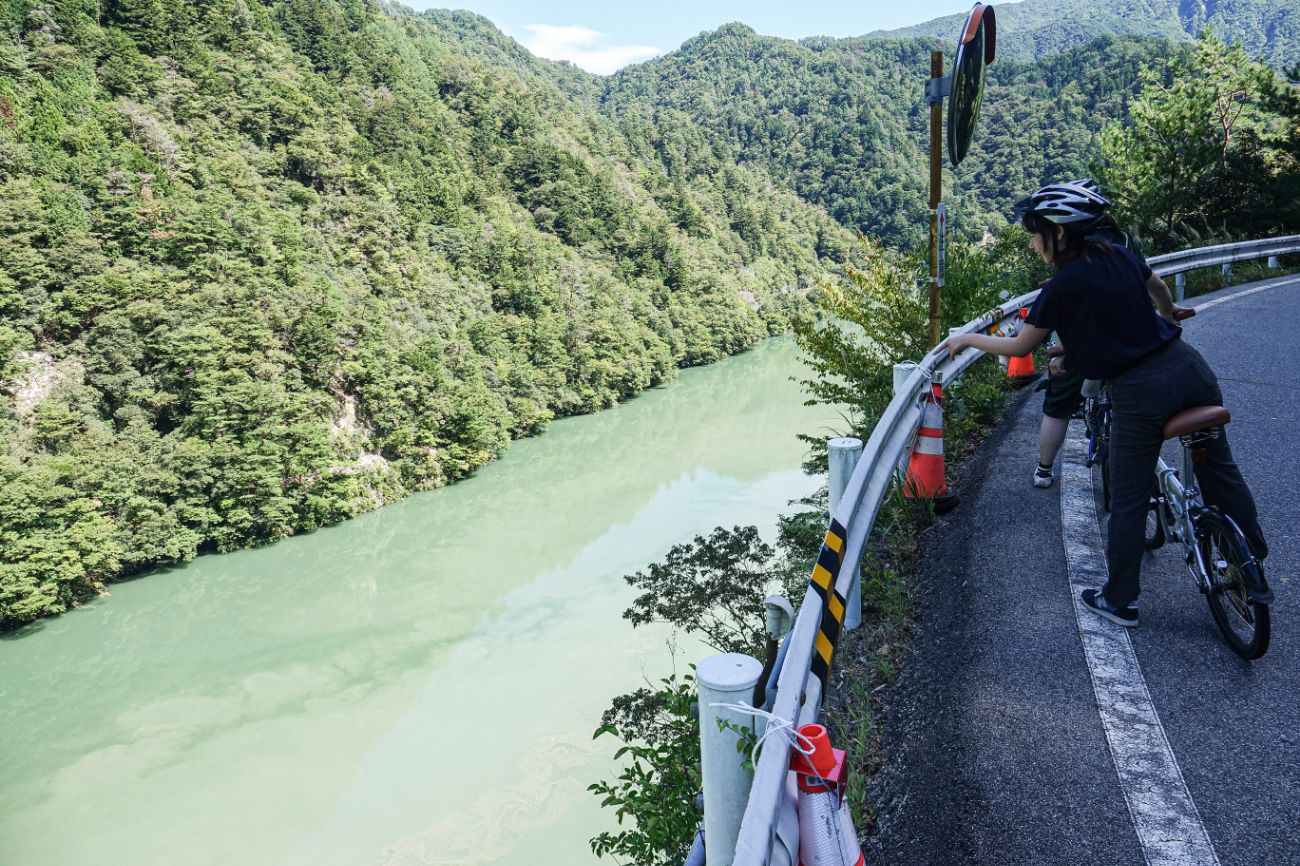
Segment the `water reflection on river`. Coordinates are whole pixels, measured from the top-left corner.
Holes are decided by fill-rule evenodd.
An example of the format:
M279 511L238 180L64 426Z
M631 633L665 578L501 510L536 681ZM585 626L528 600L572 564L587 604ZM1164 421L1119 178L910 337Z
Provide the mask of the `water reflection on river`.
M796 432L824 433L837 422L833 410L805 407L793 377L803 374L790 341L782 338L709 368L685 371L675 382L603 414L555 422L543 437L515 443L508 455L463 483L404 501L338 526L257 550L212 557L116 586L108 598L0 641L0 864L11 866L194 864L353 866L360 864L576 864L593 862L586 839L613 822L584 788L608 772L613 740L590 738L610 697L664 674L672 664L662 629L632 629L618 616L633 594L620 577L662 556L669 546L722 524L758 523L767 536L784 505L816 485L797 470L802 451Z

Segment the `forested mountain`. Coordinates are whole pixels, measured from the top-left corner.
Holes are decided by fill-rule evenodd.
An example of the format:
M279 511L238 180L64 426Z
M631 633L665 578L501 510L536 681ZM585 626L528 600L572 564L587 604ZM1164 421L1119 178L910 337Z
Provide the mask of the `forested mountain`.
M1025 0L1016 3L994 4L997 17L997 47L999 58L1032 61L1085 44L1103 35L1161 37L1174 41L1191 41L1207 25L1224 41L1240 42L1250 55L1262 55L1278 70L1300 62L1300 0ZM933 37L952 43L957 37L966 15L946 16L914 26L890 31L874 31L868 36Z
M926 230L928 175L928 112L922 96L934 41L916 38L806 39L798 42L760 35L744 25L730 24L685 43L679 51L624 70L609 79L602 102L605 111L626 122L687 121L702 125L714 138L728 144L742 164L763 166L782 184L829 211L837 220L893 244L920 244ZM948 202L957 224L976 234L1004 222L1010 201L1048 179L1086 174L1096 134L1107 121L1123 116L1127 99L1137 91L1139 66L1172 50L1168 43L1136 38L1106 38L1031 65L1002 61L992 66L975 146L959 170L947 173Z
M370 0L102 0L13 0L0 5L0 516L0 627L62 609L106 581L149 565L283 537L462 476L553 416L597 409L671 376L674 366L711 361L787 326L787 309L824 266L844 259L853 235L688 123L615 124L596 114L590 75L536 60L497 34L467 51L464 30L483 29L481 20L454 15L421 16Z

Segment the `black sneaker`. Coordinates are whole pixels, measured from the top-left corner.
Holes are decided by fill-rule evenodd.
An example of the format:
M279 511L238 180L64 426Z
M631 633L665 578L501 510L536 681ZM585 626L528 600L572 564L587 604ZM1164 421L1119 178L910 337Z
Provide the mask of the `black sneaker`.
M1138 611L1136 607L1132 605L1122 608L1117 608L1105 599L1101 592L1097 590L1088 589L1081 592L1081 599L1085 607L1092 612L1121 626L1128 627L1134 627L1139 624Z

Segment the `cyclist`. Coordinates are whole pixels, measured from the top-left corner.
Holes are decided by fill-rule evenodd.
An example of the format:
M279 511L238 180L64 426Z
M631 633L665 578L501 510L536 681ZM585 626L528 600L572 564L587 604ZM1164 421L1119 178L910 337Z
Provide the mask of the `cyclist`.
M1076 370L1067 370L1063 364L1064 348L1059 342L1049 348L1050 362L1049 375L1038 388L1045 391L1039 437L1039 461L1032 478L1035 487L1049 488L1053 481L1053 464L1066 435L1069 421L1083 402L1084 377ZM1103 212L1086 230L1086 240L1122 245L1140 258L1143 254L1136 241L1122 230L1112 216ZM1163 281L1157 279L1148 283L1148 291L1160 314L1173 323L1193 315L1195 311L1176 304ZM1102 195L1096 183L1088 178L1061 183L1060 188L1071 190L1081 199L1104 211L1109 203ZM1017 219L1031 200L1026 199L1016 204Z
M1108 579L1103 589L1083 591L1082 602L1092 612L1127 628L1138 624L1139 573L1144 544L1145 523L1155 466L1163 443L1162 426L1179 411L1193 406L1222 404L1222 396L1215 375L1199 353L1183 340L1181 327L1152 311L1147 296L1168 297L1168 288L1139 257L1123 247L1089 239L1088 232L1098 224L1108 203L1103 197L1068 183L1044 186L1022 203L1021 222L1031 234L1031 247L1054 268L1054 276L1045 282L1019 335L1007 338L971 334L950 336L946 347L954 354L969 346L993 354L1019 356L1028 353L1053 331L1060 333L1067 351L1066 368L1109 383L1113 416L1109 458L1112 502L1107 551ZM1207 458L1195 470L1207 504L1217 506L1240 526L1256 558L1262 561L1269 551L1258 522L1254 500L1234 461L1225 435L1209 443ZM1251 592L1267 595L1267 588L1254 587Z

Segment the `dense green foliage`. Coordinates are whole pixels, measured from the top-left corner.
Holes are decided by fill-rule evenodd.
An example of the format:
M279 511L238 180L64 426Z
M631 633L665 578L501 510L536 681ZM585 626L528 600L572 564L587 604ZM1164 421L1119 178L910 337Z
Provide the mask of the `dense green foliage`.
M662 563L656 563L624 579L641 592L623 615L634 627L652 622L664 622L694 635L719 652L761 655L763 646L764 597L778 590L791 597L807 577L802 571L803 559L796 554L795 535L783 529L782 555L762 541L755 526L737 527L730 530L718 526L708 538L697 536L692 542L673 546ZM785 523L798 527L798 522L787 519Z
M626 69L607 79L601 110L625 121L679 123L684 117L706 129L714 142L725 145L741 164L762 166L781 184L828 211L834 218L891 246L917 246L926 242L928 115L922 98L931 50L943 44L932 38L809 38L798 42L760 35L744 25L730 24L686 42L677 52ZM1079 13L1089 38L1068 38L1030 53L1005 51L989 70L978 133L963 165L953 171L945 160L945 193L953 230L973 238L1007 224L1011 202L1048 181L1087 175L1099 149L1102 128L1128 120L1129 103L1141 89L1141 69L1190 63L1194 48L1179 19L1165 20L1162 2L1146 10L1121 1L1098 20ZM1295 16L1263 15L1258 30L1276 41L1258 45L1275 65L1293 57L1285 37L1300 28L1300 2L1287 1L1297 7ZM999 45L1014 41L1021 10L1044 16L1045 5L1031 1L999 9L1011 21L1001 24ZM1253 34L1246 17L1227 31L1233 39ZM1207 20L1219 28L1227 4L1220 4ZM1189 14L1187 28L1206 24L1206 14ZM939 33L947 40L959 29L956 21Z
M1207 32L1198 40L1194 53L1141 73L1142 93L1130 105L1130 121L1113 123L1102 132L1098 174L1129 225L1159 247L1193 246L1200 237L1237 234L1246 238L1300 229L1300 147L1295 134L1300 127L1300 87L1281 79L1271 69L1252 60L1240 46L1228 46Z
M895 247L924 244L928 203L928 112L922 99L933 41L917 39L808 39L796 42L761 35L734 23L691 40L676 53L629 68L610 78L602 103L604 110L627 123L651 121L679 124L683 116L706 129L716 141L724 142L742 164L764 166L775 180L828 211L841 222ZM945 188L953 230L975 237L1006 224L1011 202L1051 179L1085 174L1103 124L1124 116L1143 64L1174 49L1167 43L1143 38L1106 38L1035 64L1003 62L991 66L976 145L956 172L945 167Z
M1032 61L1088 43L1103 35L1136 35L1190 41L1208 26L1226 40L1241 43L1250 55L1263 55L1277 68L1300 55L1300 3L1295 0L1026 0L1012 4L994 4L998 24L997 49L999 58ZM967 17L963 14L942 17L917 25L885 33L870 34L900 37L934 37L953 42Z
M671 376L677 365L707 363L785 327L789 309L828 259L843 259L852 235L755 172L715 154L697 130L660 124L639 137L599 117L559 85L583 75L541 61L494 65L462 47L465 16L419 16L367 0L27 2L0 3L0 379L11 396L0 410L0 626L59 611L109 580L149 565L276 539L335 521L397 496L459 478L555 416L599 409Z
M685 861L702 818L694 802L701 789L699 719L691 710L697 694L693 676L673 676L663 679L657 689L643 688L615 699L594 736L611 735L624 744L615 751L615 759L624 764L615 779L595 782L587 789L600 798L602 806L613 810L621 829L602 832L589 841L594 854L637 866L677 866Z
M928 46L921 41L808 40L802 43L759 35L744 25L730 24L687 42L676 53L625 69L611 78L603 102L605 110L630 122L647 118L660 122L685 115L730 147L740 162L762 164L779 180L847 225L891 239L913 239L920 224L917 206L924 201L926 177L919 147L921 78L907 71L928 69Z
M812 400L847 408L851 435L866 440L893 395L893 364L906 359L919 360L928 350L928 289L919 288L923 263L863 240L865 267L849 269L845 280L825 280L818 286L817 305L831 316L796 322L794 333L814 376L803 383ZM1044 264L1030 251L1026 232L1018 227L1010 227L989 244L962 242L950 247L941 311L941 332L963 324L998 305L1006 297L1020 295L1049 275ZM960 405L949 405L945 422L960 439L963 416Z

